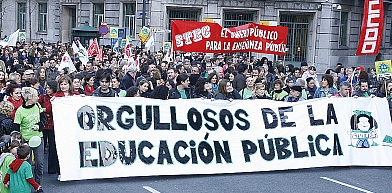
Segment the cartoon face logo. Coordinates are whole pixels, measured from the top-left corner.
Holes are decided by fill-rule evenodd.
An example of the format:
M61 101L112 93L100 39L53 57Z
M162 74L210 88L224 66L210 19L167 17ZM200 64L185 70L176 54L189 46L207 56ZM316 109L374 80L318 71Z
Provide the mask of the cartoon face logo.
M353 140L357 140L357 142L355 146L357 148L370 148L370 146L378 146L378 144L373 140L377 138L378 138L378 132L377 134L378 125L375 119L371 116L371 112L363 111L359 110L355 110L350 122L351 128L349 131L351 142L350 146L355 147L352 143ZM372 144L369 143L369 140L371 140Z

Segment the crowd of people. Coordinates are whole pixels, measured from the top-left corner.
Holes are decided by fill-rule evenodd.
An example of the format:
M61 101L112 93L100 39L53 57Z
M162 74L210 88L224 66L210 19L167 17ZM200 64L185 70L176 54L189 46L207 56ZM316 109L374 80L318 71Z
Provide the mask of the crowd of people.
M302 62L299 68L291 64L285 64L281 61L275 62L269 61L266 57L258 58L254 56L231 54L221 54L187 53L175 52L172 58L167 57L166 53L162 51L152 52L133 48L131 56L127 58L125 52L114 52L109 48L105 48L103 60L93 57L85 64L79 59L79 54L74 52L70 43L57 43L48 44L42 41L29 43L19 43L14 47L6 47L0 50L0 126L0 136L20 134L19 144L28 143L32 137L37 136L42 139L42 143L35 147L31 147L35 162L26 153L26 147L22 147L19 156L19 149L15 152L12 147L9 154L17 158L21 164L26 160L35 166L33 172L35 181L28 181L37 190L42 190L39 185L42 179L44 162L44 154L48 152L48 174L60 174L56 149L54 127L51 102L57 97L74 96L119 97L141 97L164 100L177 99L191 99L198 98L214 100L269 100L293 102L325 97L370 97L375 96L386 97L391 105L392 82L378 80L375 70L371 69L370 74L361 66L357 67L345 66L338 63L334 69L328 69L325 73L317 72L316 67ZM70 56L77 71L72 71L68 68L59 69L62 57L67 51ZM4 181L0 186L1 193L9 185ZM12 191L12 181L14 169L5 172L12 174L9 186ZM0 166L9 162L3 162L0 156ZM6 173L2 173L3 179Z

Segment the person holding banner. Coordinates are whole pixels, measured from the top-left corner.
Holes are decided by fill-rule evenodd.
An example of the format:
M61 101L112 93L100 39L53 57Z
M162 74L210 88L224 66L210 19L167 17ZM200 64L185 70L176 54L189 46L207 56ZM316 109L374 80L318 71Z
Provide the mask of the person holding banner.
M368 91L368 81L364 79L360 79L359 82L359 88L353 93L353 97L369 97L370 95Z
M194 94L193 93L193 98L211 99L213 98L212 89L211 83L206 79L201 77L201 78L198 79L195 85Z
M187 99L191 99L192 97L192 93L193 93L191 88L189 88L189 78L187 74L179 74L176 79L177 85L176 87L172 88L169 92L169 99L180 99L178 98Z
M242 99L241 96L237 90L233 88L229 80L225 79L221 79L218 84L218 88L217 92L215 96L215 100L228 100L231 102L235 99Z
M322 82L320 87L318 88L317 89L314 95L314 98L321 98L326 97L330 95L333 95L338 94L338 90L337 89L333 87L333 78L331 75L325 74L322 77Z
M290 91L289 95L284 98L284 102L293 102L304 101L305 99L301 96L302 92L302 87L300 86L292 86L291 88L290 86Z
M284 84L282 80L278 79L276 79L273 83L274 89L271 94L271 96L270 94L272 100L279 101L283 101L284 99L288 94L287 92L283 90Z
M111 82L111 78L112 78L110 73L105 72L101 74L99 78L99 82L100 86L91 93L91 96L102 97L118 97L118 95L116 91L109 87L109 86Z

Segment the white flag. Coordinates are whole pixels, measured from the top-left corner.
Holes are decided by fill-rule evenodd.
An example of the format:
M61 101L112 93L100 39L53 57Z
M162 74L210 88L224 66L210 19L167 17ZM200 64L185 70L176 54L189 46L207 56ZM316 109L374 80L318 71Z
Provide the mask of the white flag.
M79 52L79 48L75 43L73 40L72 46L74 53L78 53Z
M154 37L152 34L146 43L145 46L146 50L150 50L151 47L153 47L155 42L154 41Z
M82 63L82 64L86 65L89 60L88 57L88 53L87 51L79 41L78 42L78 46L79 44L78 50L79 58Z
M171 46L171 47L167 52L163 60L163 61L172 62L173 62L173 46Z
M60 64L58 68L58 70L61 70L67 67L69 68L69 73L76 71L76 67L75 67L73 62L72 62L71 58L68 53L67 51L63 56Z
M7 46L16 46L17 39L19 34L19 28L18 30L11 34L11 35L4 39L0 42L0 45L4 47Z

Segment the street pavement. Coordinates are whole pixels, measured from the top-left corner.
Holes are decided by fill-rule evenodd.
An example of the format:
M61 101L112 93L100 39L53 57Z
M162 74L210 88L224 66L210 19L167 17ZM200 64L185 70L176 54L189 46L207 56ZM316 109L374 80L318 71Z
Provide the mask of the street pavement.
M74 181L63 182L57 181L57 175L48 173L45 165L45 171L42 186L45 193L150 193L271 193L277 192L304 193L311 193L318 192L322 193L339 192L349 193L362 192L367 192L388 193L392 192L391 188L392 174L392 167L330 167L292 170L248 173L227 174L205 175L188 175L166 176L136 177Z

